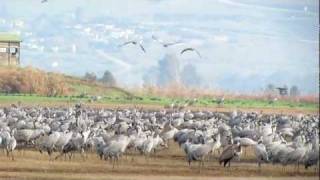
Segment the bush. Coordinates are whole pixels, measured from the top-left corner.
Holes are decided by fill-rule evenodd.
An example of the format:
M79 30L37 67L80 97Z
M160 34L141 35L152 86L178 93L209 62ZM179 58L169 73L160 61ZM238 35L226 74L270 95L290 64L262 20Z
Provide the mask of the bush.
M35 95L52 96L63 95L67 93L68 89L65 84L61 75L52 73L47 73L43 71L29 67L25 68L9 67L0 67L0 91L8 93L24 94Z

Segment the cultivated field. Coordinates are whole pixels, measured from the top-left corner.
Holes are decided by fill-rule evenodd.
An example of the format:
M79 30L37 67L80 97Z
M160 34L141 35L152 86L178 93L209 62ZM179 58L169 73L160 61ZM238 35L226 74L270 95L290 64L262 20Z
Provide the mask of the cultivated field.
M281 165L263 164L261 170L258 169L254 159L253 153L251 149L247 149L247 155L242 157L241 162L233 161L230 168L225 168L219 164L215 158L209 162L205 162L205 167L199 173L198 162L194 162L190 168L186 163L184 154L180 148L174 143L170 141L170 148L159 152L148 159L139 155L123 156L120 162L113 169L110 163L99 159L95 153L88 153L85 160L78 154L71 160L62 158L55 161L49 161L47 154L41 154L37 151L25 150L19 150L15 152L15 160L12 161L6 157L4 153L1 153L0 160L0 178L5 179L44 179L48 180L59 179L65 180L70 179L149 179L174 179L178 180L187 179L247 179L245 178L232 178L235 177L250 177L253 179L266 179L270 178L287 179L317 179L316 173L314 167L305 170L301 165L299 171L295 170L293 166L287 166L284 170Z

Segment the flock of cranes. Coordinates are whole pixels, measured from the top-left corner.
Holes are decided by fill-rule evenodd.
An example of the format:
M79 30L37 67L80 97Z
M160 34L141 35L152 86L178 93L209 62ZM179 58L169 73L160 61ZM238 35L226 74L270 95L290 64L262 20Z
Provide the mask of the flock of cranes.
M154 35L152 35L152 39L157 42L161 44L162 46L166 48L171 46L178 45L183 43L182 41L170 42L165 42ZM132 44L133 45L139 46L141 50L145 53L146 53L146 50L142 44L142 43L140 40L139 42L134 40L130 41L128 41L118 46L121 47ZM200 58L202 58L200 52L196 49L192 47L189 47L182 49L180 53L181 55L185 53L186 52L191 51L196 53L199 57Z
M307 168L311 166L318 167L319 155L319 115L299 115L295 116L283 115L239 112L225 113L206 111L193 111L173 108L154 111L135 108L129 109L92 109L79 104L72 108L25 107L13 106L0 109L0 147L6 150L8 157L14 159L14 150L19 149L32 148L49 155L50 160L62 158L68 158L72 160L72 156L79 153L85 160L87 152L96 152L97 156L103 160L110 160L114 166L124 154L137 154L144 155L147 159L155 153L171 147L169 141L173 141L178 144L185 156L187 164L191 166L194 161L198 161L200 170L206 161L216 161L225 166L230 166L231 161L241 161L241 156L246 156L247 147L253 148L257 163L260 168L262 163L282 164L284 168L287 164L295 164L299 170L300 163Z

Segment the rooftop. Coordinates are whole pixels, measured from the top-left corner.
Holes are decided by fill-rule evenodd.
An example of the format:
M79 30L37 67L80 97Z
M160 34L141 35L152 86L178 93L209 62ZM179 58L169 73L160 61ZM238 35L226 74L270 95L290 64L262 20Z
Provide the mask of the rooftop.
M19 35L11 33L0 33L0 42L20 42L22 41Z

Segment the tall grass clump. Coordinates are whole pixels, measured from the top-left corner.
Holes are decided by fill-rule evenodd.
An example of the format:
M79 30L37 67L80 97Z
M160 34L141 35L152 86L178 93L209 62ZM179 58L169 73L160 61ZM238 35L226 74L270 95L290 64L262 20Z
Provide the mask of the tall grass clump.
M65 83L62 75L54 73L47 73L38 69L33 68L29 67L24 68L5 66L0 68L0 91L4 93L16 93L31 94L35 94L47 96L56 96L63 95L68 93L68 88Z

